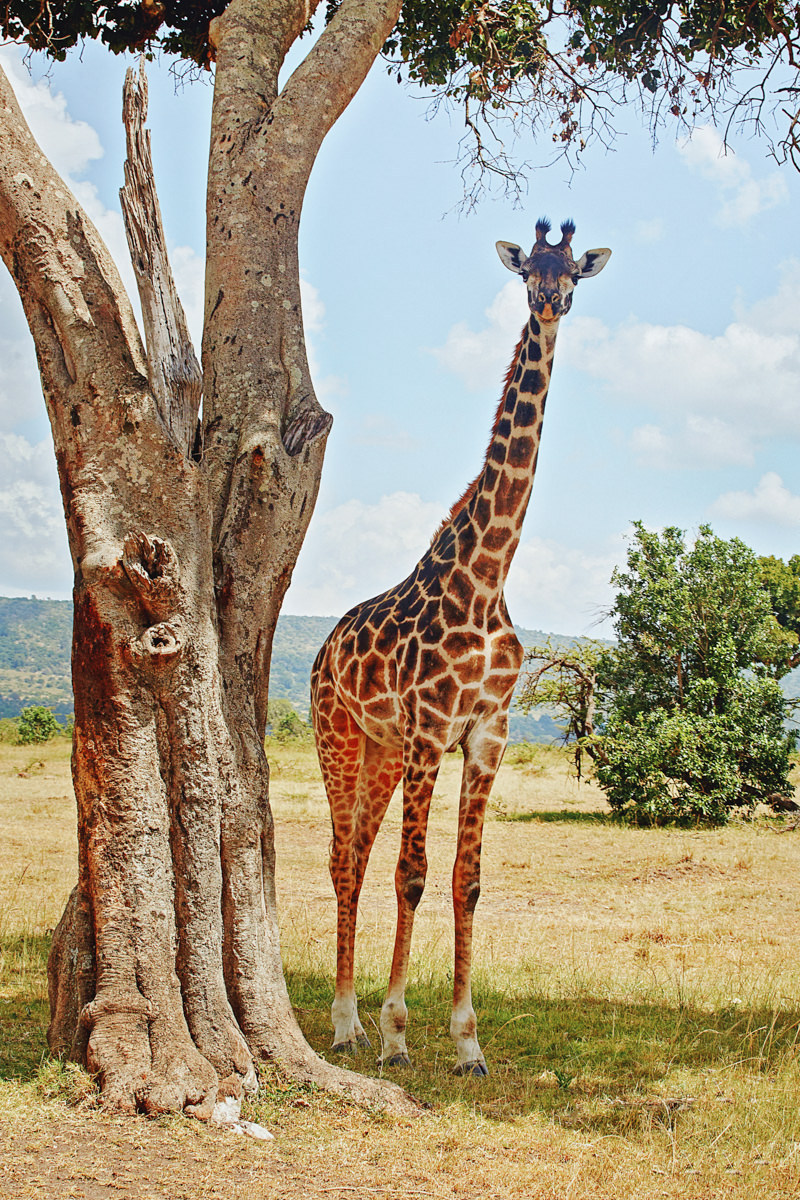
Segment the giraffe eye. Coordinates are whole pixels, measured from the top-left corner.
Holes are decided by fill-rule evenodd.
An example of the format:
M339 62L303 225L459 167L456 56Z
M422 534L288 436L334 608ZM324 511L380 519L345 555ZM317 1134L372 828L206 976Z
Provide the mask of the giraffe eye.
M573 285L577 285L577 283L580 277L577 273L572 276L572 279Z

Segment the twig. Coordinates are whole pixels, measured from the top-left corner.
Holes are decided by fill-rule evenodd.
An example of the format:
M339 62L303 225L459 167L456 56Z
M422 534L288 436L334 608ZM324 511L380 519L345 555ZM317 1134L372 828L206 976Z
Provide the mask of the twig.
M371 1193L384 1192L391 1190L396 1194L405 1197L434 1197L434 1200L441 1200L441 1193L433 1193L425 1191L410 1191L395 1189L388 1189L386 1186L380 1187L364 1187L360 1185L338 1185L331 1187L316 1187L315 1191L321 1193L341 1191L352 1191L362 1193Z

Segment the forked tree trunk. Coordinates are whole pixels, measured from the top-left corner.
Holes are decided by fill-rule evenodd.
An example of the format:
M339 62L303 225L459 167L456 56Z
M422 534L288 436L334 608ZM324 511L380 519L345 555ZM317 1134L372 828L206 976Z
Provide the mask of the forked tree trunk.
M397 16L398 0L347 0L281 92L276 91L279 64L311 13L295 0L235 0L213 25L217 62L208 195L206 314L202 382L166 259L142 122L147 94L129 82L126 103L130 153L123 204L145 318L146 354L117 271L93 226L35 145L4 77L0 73L0 248L20 292L36 346L56 451L75 575L73 661L75 704L74 782L78 805L80 877L55 936L50 964L51 1048L84 1063L99 1076L104 1103L119 1110L184 1110L208 1118L217 1099L253 1089L259 1061L276 1061L295 1076L376 1104L411 1109L401 1089L329 1066L309 1050L292 1015L281 966L275 905L273 837L264 749L269 663L275 622L315 502L329 420L314 396L304 349L297 256L297 232L305 185L323 137L359 86Z

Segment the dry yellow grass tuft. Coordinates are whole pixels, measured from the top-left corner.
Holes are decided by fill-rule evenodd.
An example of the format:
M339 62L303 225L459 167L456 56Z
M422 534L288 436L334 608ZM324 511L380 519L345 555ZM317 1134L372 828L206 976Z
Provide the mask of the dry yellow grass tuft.
M452 944L449 880L455 844L459 759L453 755L444 764L431 815L428 884L415 931L410 1033L416 1067L403 1073L403 1083L433 1107L412 1123L350 1109L267 1072L253 1113L276 1133L276 1143L258 1144L185 1121L118 1121L98 1112L85 1074L53 1064L44 1055L46 941L74 879L75 837L66 742L39 749L0 747L0 1193L5 1197L160 1198L427 1197L546 1200L797 1197L800 1187L800 1072L796 1047L800 1012L800 900L794 885L800 864L800 834L766 819L720 831L632 830L609 824L597 789L569 780L561 753L549 750L500 771L486 829L476 943L477 1005L491 1077L483 1082L451 1076L447 996ZM335 903L327 873L328 815L313 751L276 746L271 750L285 962L301 1020L312 1043L325 1052L334 963ZM376 845L364 885L357 953L365 1018L373 1031L388 967L394 922L393 877L401 814L395 797ZM363 1055L356 1064L373 1071L375 1056Z

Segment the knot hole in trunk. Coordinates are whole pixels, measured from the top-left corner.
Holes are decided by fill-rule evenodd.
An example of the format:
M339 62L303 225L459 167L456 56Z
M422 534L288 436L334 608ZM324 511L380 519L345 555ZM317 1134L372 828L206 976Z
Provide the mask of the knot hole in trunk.
M125 538L122 566L143 608L153 620L162 620L169 616L178 605L180 590L180 570L177 555L168 541L139 532L132 532Z

